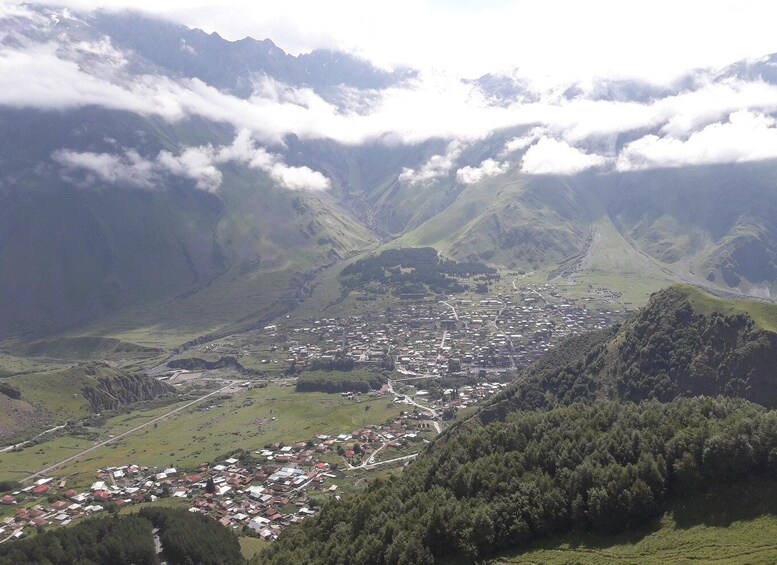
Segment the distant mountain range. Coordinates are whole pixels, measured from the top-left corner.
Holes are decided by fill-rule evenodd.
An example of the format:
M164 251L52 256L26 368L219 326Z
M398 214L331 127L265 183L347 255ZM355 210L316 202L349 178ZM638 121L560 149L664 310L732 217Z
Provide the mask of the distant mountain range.
M351 55L323 50L292 57L267 39L230 42L216 35L132 13L98 12L80 15L26 7L0 20L0 61L8 73L0 100L0 337L35 337L77 329L106 317L125 328L140 326L186 326L194 337L238 322L250 324L287 310L319 269L380 245L432 246L455 259L475 258L514 269L572 276L580 272L654 274L723 290L768 298L777 290L777 162L770 158L646 167L628 144L665 131L666 124L637 124L625 133L589 137L576 149L528 124L497 123L485 134L417 133L374 115L414 92L421 75L413 69L383 70ZM662 104L710 86L740 88L775 85L774 56L690 74L672 86L656 86L633 81L603 81L594 85L567 85L553 95L556 104ZM487 76L458 82L488 110L542 102L550 96L519 76ZM562 151L546 162L536 162L537 147ZM29 68L31 80L17 84L10 69ZM597 140L617 157L598 157ZM557 165L585 161L560 173Z

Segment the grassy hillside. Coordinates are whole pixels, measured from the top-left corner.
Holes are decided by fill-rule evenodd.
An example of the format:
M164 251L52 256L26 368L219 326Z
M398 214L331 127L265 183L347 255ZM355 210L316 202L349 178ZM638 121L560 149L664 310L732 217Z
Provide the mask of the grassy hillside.
M774 563L777 559L777 544L773 541L777 533L777 484L772 480L754 480L749 482L718 486L713 492L688 496L672 504L662 516L646 528L615 535L604 535L592 533L579 533L549 538L515 554L506 554L491 561L492 564L559 565L593 563L605 565L616 564L682 564L720 562L735 565L759 563Z
M507 179L499 177L468 188L447 208L402 238L400 242L419 246L433 245L455 259L478 258L509 266L536 270L542 267L554 266L584 253L590 219L584 200L560 178L534 178L508 175Z
M105 139L114 139L130 148L135 146L140 131L145 141L138 150L152 159L162 149L176 154L185 146L229 143L234 135L228 127L194 119L171 124L156 119L106 112L85 110L69 113L4 112L4 128L21 133L7 153L8 172L17 175L17 181L0 186L0 324L0 338L11 335L38 338L72 328L69 338L93 335L126 338L121 328L140 329L163 324L179 334L174 339L203 335L253 314L263 317L299 291L301 275L372 244L375 237L346 214L336 200L281 188L264 173L241 166L222 166L223 182L216 192L195 189L192 181L172 177L150 190L70 178L50 162L52 153L64 147L93 152L115 152ZM93 320L105 321L107 326L88 329ZM156 345L154 337L140 342ZM85 133L73 133L88 124Z
M3 406L3 416L0 420L0 439L45 426L76 421L95 413L99 413L125 405L148 400L175 393L175 388L149 377L113 368L106 364L98 362L80 364L71 368L7 378L0 381L18 392L16 399L0 393L0 402Z
M622 175L614 179L615 188L609 200L608 210L619 226L638 246L652 257L680 272L725 288L735 289L757 296L769 296L777 278L776 232L777 205L774 188L776 181L773 162L739 165L725 165L649 171Z

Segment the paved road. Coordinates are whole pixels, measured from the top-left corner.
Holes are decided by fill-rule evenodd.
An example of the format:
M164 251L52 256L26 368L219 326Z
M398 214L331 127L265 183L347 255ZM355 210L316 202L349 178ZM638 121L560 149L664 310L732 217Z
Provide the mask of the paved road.
M506 308L506 304L502 303L502 307L498 312L493 322L492 323L497 333L501 334L505 338L509 345L510 350L510 354L511 368L514 369L516 368L514 357L515 353L513 342L509 336L499 328L497 323L500 317Z
M78 459L84 455L130 435L148 426L158 422L168 417L223 391L235 384L231 383L217 390L196 399L155 418L128 431L98 443L72 456L58 462L22 479L22 482L30 481L36 477L47 474L52 471L68 463Z
M450 304L450 303L446 301L442 301L442 304L444 304L449 307L452 311L455 319L458 323L459 320L460 322L458 314L454 306ZM468 329L468 323L466 320L464 323L465 328Z
M437 419L439 417L438 412L431 408L418 403L408 396L405 397L405 402L409 404L414 405L422 411L426 412L431 415L433 419L432 424L435 428L438 434L442 432L442 427L440 423ZM390 393L394 395L393 385L391 379L388 382L388 388Z
M376 462L365 466L366 469L370 469L380 465L383 465L400 461L408 460L416 458L420 453L415 453L409 455L388 460Z

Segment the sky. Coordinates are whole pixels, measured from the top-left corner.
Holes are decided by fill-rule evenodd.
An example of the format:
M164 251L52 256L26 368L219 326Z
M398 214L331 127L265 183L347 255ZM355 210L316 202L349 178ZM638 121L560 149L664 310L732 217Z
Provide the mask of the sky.
M718 77L715 71L739 60L757 61L776 50L777 3L758 1L531 1L396 0L391 2L286 0L282 2L175 0L161 2L145 0L53 0L76 14L98 8L117 10L131 8L220 35L228 40L269 38L292 55L323 47L354 53L384 68L408 66L420 71L416 79L377 91L342 90L354 107L337 106L309 88L287 86L268 76L253 77L253 95L243 99L192 78L133 71L131 56L103 37L71 38L45 17L7 0L0 0L0 26L24 12L40 31L0 43L0 105L64 111L91 105L156 117L172 122L196 116L234 126L234 142L223 146L182 147L177 151L143 156L133 147L117 147L105 152L80 152L68 146L50 155L70 179L86 171L88 178L146 188L167 175L187 176L202 190L218 190L222 178L219 166L234 161L262 171L287 189L327 190L332 184L320 171L286 165L282 155L283 138L291 132L304 139L328 138L350 146L367 142L414 144L442 139L442 152L397 174L399 183L428 184L447 177L468 185L501 175L517 167L525 174L575 174L586 170L623 171L717 163L735 163L777 158L777 85L757 78ZM484 92L461 78L477 78L490 72L524 80L530 95L496 103ZM616 79L638 79L664 89L660 95L627 99L597 95ZM500 149L475 164L462 162L468 147L508 127L517 133ZM571 84L579 95L566 95Z
M382 66L410 65L416 68L444 70L470 79L487 73L517 68L532 76L580 80L595 76L636 76L655 81L667 81L691 67L723 65L739 59L777 52L777 35L772 31L777 17L777 3L768 1L672 0L590 0L496 1L468 2L464 0L395 0L378 2L366 0L285 0L281 1L227 0L218 2L197 0L63 0L55 3L86 10L101 7L112 9L133 8L155 14L235 40L248 36L258 39L270 38L285 51L296 54L321 47L334 48L357 53Z

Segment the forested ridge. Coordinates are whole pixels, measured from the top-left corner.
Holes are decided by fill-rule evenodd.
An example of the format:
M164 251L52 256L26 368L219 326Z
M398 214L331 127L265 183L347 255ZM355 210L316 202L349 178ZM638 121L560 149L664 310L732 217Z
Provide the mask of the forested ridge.
M777 476L777 411L769 411L775 404L776 335L758 328L746 314L702 314L693 308L686 288L671 288L654 295L648 306L621 326L571 338L520 375L513 384L472 417L453 426L397 478L372 483L367 492L326 505L318 516L286 531L260 558L259 563L435 563L456 556L473 562L502 549L520 547L549 535L574 530L611 532L638 527L655 517L677 496L756 476Z
M152 529L157 527L165 561L171 565L240 565L243 561L236 535L210 518L194 514L182 509L158 508L143 508L137 515L97 517L87 519L75 525L44 532L28 538L0 545L0 565L114 565L123 564L146 565L157 565L161 562L156 552Z
M672 495L756 474L772 473L777 467L777 415L744 400L719 398L678 399L665 404L653 400L638 404L599 400L591 405L576 404L547 411L517 412L505 420L453 434L407 468L400 477L374 482L365 493L326 505L318 516L284 532L263 557L265 563L351 563L355 564L432 563L455 553L476 560L503 548L521 546L539 538L575 528L613 532L641 525L658 514Z

